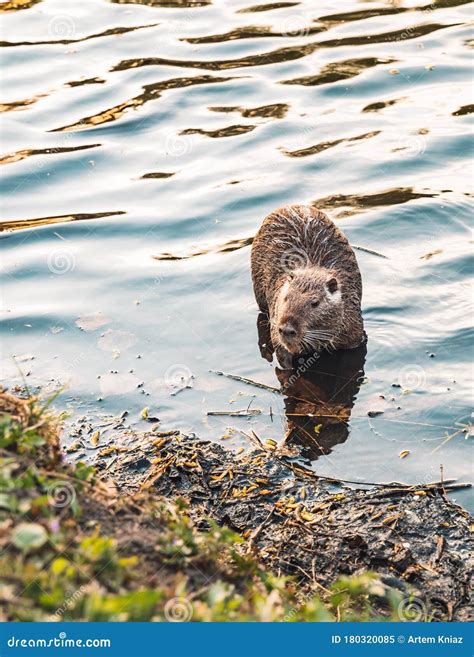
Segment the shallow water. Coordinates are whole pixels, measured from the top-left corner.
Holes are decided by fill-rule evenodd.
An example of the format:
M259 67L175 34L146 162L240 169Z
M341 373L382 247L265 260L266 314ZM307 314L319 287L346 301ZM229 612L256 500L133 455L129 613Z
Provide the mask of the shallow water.
M472 192L471 95L472 5L460 0L442 0L424 5L409 1L254 3L250 0L185 2L177 0L98 1L18 0L0 3L4 71L2 111L3 273L2 366L7 386L21 384L20 370L30 388L67 386L56 404L70 408L72 424L83 416L98 418L128 411L127 423L140 427L151 425L140 418L143 407L160 420L159 430L179 428L236 448L249 444L239 431L281 441L289 428L288 444L304 443L304 456L320 474L352 480L422 482L446 479L471 480L471 442L466 431L471 415L472 310L470 303ZM336 221L352 243L386 256L356 251L364 282L363 309L368 340L367 351L303 365L290 398L210 372L216 370L278 387L286 377L260 355L249 267L250 239L266 214L282 204L315 202ZM472 510L472 493L462 490L453 497ZM248 417L206 414L247 410L262 411ZM108 427L100 437L101 445L119 440Z

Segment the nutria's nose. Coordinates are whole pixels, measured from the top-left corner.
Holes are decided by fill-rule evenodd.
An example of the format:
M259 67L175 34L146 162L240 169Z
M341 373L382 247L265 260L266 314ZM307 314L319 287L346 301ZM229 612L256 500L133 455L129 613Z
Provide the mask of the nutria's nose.
M284 337L288 339L291 339L295 337L297 333L296 330L291 324L285 323L280 326L278 330L280 334Z

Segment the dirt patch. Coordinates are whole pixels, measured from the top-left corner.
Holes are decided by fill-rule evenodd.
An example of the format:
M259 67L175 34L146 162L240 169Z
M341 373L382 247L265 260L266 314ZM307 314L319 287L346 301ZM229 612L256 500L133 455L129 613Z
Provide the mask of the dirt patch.
M122 490L152 489L166 498L184 497L189 499L192 518L199 524L208 516L241 534L246 540L245 550L274 572L294 575L304 587L326 590L338 577L371 571L377 573L385 584L420 598L420 617L441 620L467 620L471 610L473 560L472 519L469 514L446 497L445 486L439 483L417 486L394 484L372 487L368 490L357 490L335 481L321 478L280 454L277 449L257 445L249 452L239 456L218 445L183 436L159 436L145 433L131 454L115 461L107 471Z
M239 455L219 445L176 433L140 432L125 429L126 443L97 450L96 468L84 463L71 464L61 458L57 417L38 399L22 400L0 392L0 620L174 620L178 613L181 620L213 621L424 620L468 620L472 610L473 519L445 496L449 482L410 487L395 483L356 489L343 482L318 476L294 460L292 449L253 437L249 449Z

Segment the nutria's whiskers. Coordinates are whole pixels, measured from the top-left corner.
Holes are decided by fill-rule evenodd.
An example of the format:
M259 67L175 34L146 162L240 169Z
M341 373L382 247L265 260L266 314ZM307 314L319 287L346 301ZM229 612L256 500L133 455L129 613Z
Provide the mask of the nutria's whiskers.
M309 337L327 339L331 338L331 333L328 331L307 331L305 335L305 336Z

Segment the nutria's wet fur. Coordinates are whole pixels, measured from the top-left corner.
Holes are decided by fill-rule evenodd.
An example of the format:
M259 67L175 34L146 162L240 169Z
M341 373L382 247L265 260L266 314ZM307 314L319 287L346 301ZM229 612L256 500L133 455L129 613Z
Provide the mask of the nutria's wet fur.
M264 221L253 242L251 260L253 282L256 299L261 311L269 314L273 346L294 355L314 351L355 348L365 339L361 312L362 280L355 255L345 236L325 214L310 206L288 206L271 213Z

